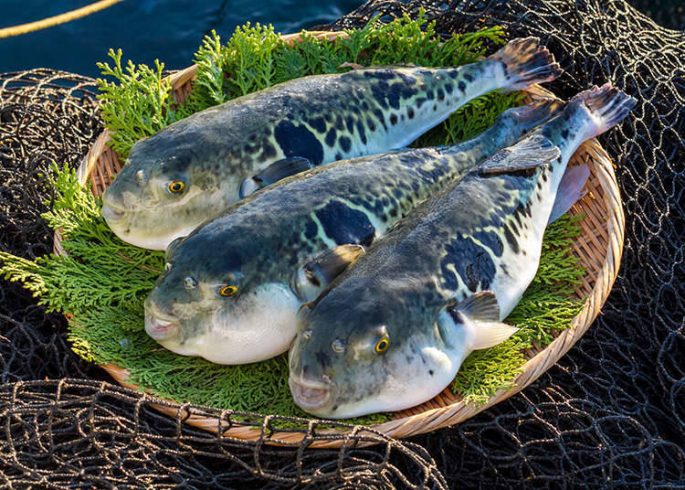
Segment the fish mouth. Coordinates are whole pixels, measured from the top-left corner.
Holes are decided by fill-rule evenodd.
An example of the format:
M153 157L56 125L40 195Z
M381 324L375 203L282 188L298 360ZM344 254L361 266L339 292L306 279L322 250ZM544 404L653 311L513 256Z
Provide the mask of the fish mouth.
M165 319L158 316L151 312L146 311L145 316L145 331L150 337L157 341L162 341L171 339L177 337L180 327L180 322L176 319Z
M289 387L294 400L297 405L304 410L309 412L314 411L320 411L328 406L331 399L331 388L329 384L310 380L301 379L297 379L291 375L289 379Z
M125 210L111 206L112 205L103 204L102 209L102 215L107 223L111 224L121 222L125 218L126 214Z

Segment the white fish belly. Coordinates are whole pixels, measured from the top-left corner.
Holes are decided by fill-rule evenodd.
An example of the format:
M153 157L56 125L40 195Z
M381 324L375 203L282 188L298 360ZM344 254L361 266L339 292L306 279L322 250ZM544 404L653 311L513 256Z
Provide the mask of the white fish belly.
M542 242L554 201L553 187L556 187L550 178L544 183L541 178L542 188L534 192L530 197L532 201L531 211L532 215L519 230L517 238L519 249L518 254L506 243L497 269L497 273L490 289L495 293L500 309L500 319L502 320L508 316L518 303L537 273L541 254ZM506 272L502 267L506 267Z

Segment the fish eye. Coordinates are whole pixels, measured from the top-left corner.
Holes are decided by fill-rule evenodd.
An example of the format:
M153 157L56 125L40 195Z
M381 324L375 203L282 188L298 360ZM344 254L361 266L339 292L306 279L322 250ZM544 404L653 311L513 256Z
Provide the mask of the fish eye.
M143 171L144 170L137 170L135 174L136 181L137 181L139 185L143 185L145 182L145 175Z
M238 287L234 285L223 285L219 290L219 295L223 297L231 297L236 295L238 291Z
M387 336L383 336L375 345L374 349L376 353L381 354L385 352L386 352L390 345L390 340Z
M186 187L186 183L184 181L177 179L176 179L169 182L168 187L169 192L176 194L180 193L184 191Z
M339 353L343 353L345 350L346 344L344 340L340 339L336 339L331 343L331 347L334 352Z

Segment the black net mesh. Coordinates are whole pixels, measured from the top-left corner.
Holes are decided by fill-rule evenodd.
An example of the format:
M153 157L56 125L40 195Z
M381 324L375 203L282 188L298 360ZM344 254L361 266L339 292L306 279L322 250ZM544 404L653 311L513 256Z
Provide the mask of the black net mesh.
M524 392L461 425L400 443L370 432L361 432L351 439L380 442L371 449L312 450L301 447L279 448L216 437L183 425L184 409L174 418L157 414L150 398L109 384L101 371L80 361L70 352L64 338L65 324L59 315L46 315L21 288L3 283L0 295L0 360L3 386L0 390L0 474L6 486L67 487L185 486L189 488L295 486L354 488L427 487L677 488L685 486L685 294L683 198L685 164L685 33L662 29L621 0L371 1L328 28L359 27L375 14L386 20L405 12L415 15L422 6L445 35L494 24L505 25L512 35L538 35L549 45L568 73L551 87L562 97L609 80L641 101L630 121L601 139L615 161L627 217L627 233L621 274L599 320L565 358ZM51 235L38 216L50 194L43 177L51 160L77 164L102 126L97 117L91 80L68 74L41 70L0 76L0 248L31 258L50 251Z

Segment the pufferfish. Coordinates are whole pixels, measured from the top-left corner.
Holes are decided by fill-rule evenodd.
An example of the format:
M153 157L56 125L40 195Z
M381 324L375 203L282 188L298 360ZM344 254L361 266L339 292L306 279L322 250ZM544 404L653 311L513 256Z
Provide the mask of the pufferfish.
M637 101L607 84L578 94L560 114L515 145L502 150L469 172L460 182L421 206L346 270L313 303L302 309L298 332L289 356L289 385L296 404L316 417L345 418L409 408L432 399L451 383L465 358L474 350L491 347L507 339L517 330L502 322L519 301L538 270L544 232L549 222L564 213L579 197L590 170L585 165L566 169L570 158L582 142L603 133L625 118Z
M239 364L263 360L285 352L295 336L297 311L302 304L315 298L323 288L421 202L462 176L479 162L514 142L554 114L563 104L557 100L506 110L492 127L471 140L449 147L406 150L342 161L288 178L238 203L225 214L202 225L187 237L171 244L167 252L168 270L158 281L145 303L147 333L167 349L183 355L198 356L220 364Z
M124 167L104 194L102 213L109 226L120 239L139 247L163 250L175 239L187 235L200 224L223 213L236 201L287 176L339 160L380 153L407 146L419 136L443 121L454 111L476 97L495 90L512 91L556 78L560 70L550 53L533 38L515 39L485 60L455 68L391 67L373 67L337 74L316 75L288 81L205 110L173 124L153 136L134 144Z

